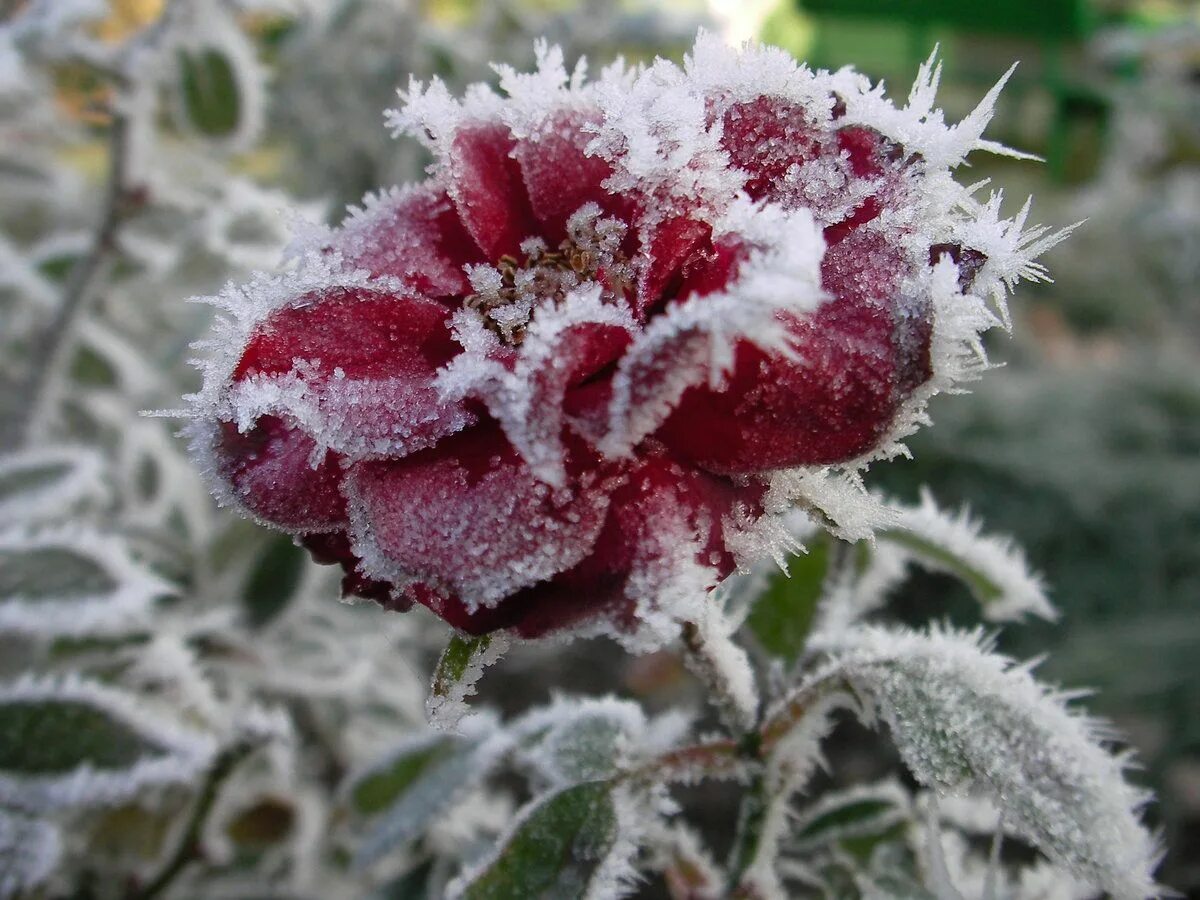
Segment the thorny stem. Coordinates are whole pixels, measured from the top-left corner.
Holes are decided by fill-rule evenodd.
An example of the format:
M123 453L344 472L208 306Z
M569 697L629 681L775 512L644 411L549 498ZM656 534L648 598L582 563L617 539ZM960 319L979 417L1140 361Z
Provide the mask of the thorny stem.
M68 366L79 326L98 281L110 263L122 222L143 202L139 192L130 185L130 121L125 113L114 107L109 134L109 161L105 196L100 219L95 228L89 250L72 268L54 317L31 347L30 357L31 367L20 392L25 402L12 425L10 433L3 436L5 445L30 442L45 422L51 404L54 376Z
M754 897L743 885L743 878L756 859L763 836L764 827L772 799L768 794L766 776L763 765L754 769L749 787L741 799L733 846L729 856L727 890L731 897ZM751 752L759 759L762 754L762 741L756 733L753 748L745 747L746 752Z
M143 888L134 894L134 900L150 900L163 894L188 865L202 857L201 832L225 781L241 761L245 759L255 748L255 743L248 741L242 741L229 746L218 754L211 767L190 814L178 845L158 874Z
M691 621L682 623L681 638L688 667L706 685L723 720L735 731L753 729L758 711L745 709L730 690L728 683L707 645L698 625Z
M706 682L722 715L730 725L744 729L739 740L730 742L736 749L736 760L751 763L750 783L741 801L733 847L729 856L727 894L732 897L754 897L742 884L743 876L757 857L771 800L768 794L764 771L768 747L764 740L768 725L762 722L756 713L753 721L747 721L746 711L740 708L708 654L700 630L694 623L685 622L682 629L682 642L694 672Z

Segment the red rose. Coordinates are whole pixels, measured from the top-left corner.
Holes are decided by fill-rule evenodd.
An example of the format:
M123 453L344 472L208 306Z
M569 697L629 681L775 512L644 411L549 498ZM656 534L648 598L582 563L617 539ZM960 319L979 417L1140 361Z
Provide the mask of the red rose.
M598 622L657 641L723 578L773 548L776 519L815 479L778 476L856 468L910 430L929 394L963 373L978 331L995 323L979 296L999 297L1015 276L1036 273L1014 227L949 179L949 169L976 146L987 114L948 129L916 89L908 111L896 111L858 76L807 72L777 50L730 51L703 37L684 70L664 62L636 72L612 69L591 85L564 72L558 52L541 49L541 68L531 76L501 71L506 98L479 87L455 102L440 84L413 87L393 123L423 139L436 157L427 183L381 195L308 250L294 272L225 294L217 341L226 351L210 364L192 436L221 490L260 519L295 534L319 561L343 565L346 590L402 609L415 600L468 633L510 628L525 636Z

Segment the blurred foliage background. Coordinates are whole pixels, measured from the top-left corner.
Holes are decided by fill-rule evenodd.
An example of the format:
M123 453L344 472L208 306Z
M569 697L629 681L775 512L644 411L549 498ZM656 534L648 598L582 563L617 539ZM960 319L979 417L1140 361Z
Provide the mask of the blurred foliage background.
M969 176L1004 183L1015 205L1034 194L1034 218L1056 226L1085 218L1088 223L1046 260L1056 282L1022 289L1012 335L993 334L989 349L998 365L969 398L939 397L933 409L935 424L912 441L913 458L873 468L874 485L909 501L926 482L945 505L968 504L992 531L1011 533L1045 575L1064 617L1057 626L1032 626L1003 636L1015 655L1050 652L1042 674L1066 685L1095 687L1092 709L1113 719L1139 749L1146 782L1161 798L1151 813L1170 848L1163 881L1200 898L1200 316L1200 8L1167 0L994 0L989 4L932 0L695 0L661 4L631 0L395 0L338 0L312 12L257 14L246 25L270 77L264 140L232 157L235 170L254 181L313 203L335 220L368 189L419 178L425 162L416 146L389 139L380 117L410 73L443 76L455 85L491 77L487 62L532 63L531 35L543 34L574 56L679 57L701 23L740 38L760 37L822 67L850 64L887 82L902 99L920 61L936 43L945 62L941 99L951 117L965 113L1014 60L1020 61L990 137L1046 157L1045 165L977 159ZM565 690L601 691L621 683L625 692L662 707L683 686L679 667L666 658L615 659L612 648L588 644L557 661L530 650L483 690L486 698L518 711L535 691L521 672L540 665ZM955 620L966 601L951 580L923 574L907 583L901 602L916 622L934 614ZM156 20L164 0L114 0L102 34L115 40ZM94 86L67 66L59 74L59 102L85 124L94 111ZM218 73L194 99L193 117L219 131L237 92L222 97ZM98 181L104 150L98 145L72 151L71 166ZM264 579L308 565L283 541ZM191 288L212 289L214 274L195 273ZM23 0L0 0L0 18L19 8Z

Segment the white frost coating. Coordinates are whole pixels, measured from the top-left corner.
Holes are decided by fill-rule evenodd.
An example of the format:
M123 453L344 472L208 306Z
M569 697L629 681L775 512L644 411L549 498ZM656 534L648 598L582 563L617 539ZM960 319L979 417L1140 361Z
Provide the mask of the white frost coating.
M485 637L477 639L468 663L461 676L444 685L444 690L438 690L442 686L436 681L427 697L425 706L428 723L433 728L443 731L456 731L470 711L466 699L474 694L485 669L497 662L510 647L510 638L502 632L495 632ZM440 662L434 678L441 675Z
M563 786L580 781L610 776L643 756L643 742L648 724L644 713L636 703L611 697L591 698L572 698L555 696L549 705L533 710L514 722L508 729L516 744L515 758L545 787Z
M1034 681L1028 669L994 653L980 634L935 630L929 633L868 627L849 632L822 648L834 654L824 677L843 677L877 706L909 768L919 781L944 793L981 792L996 798L1012 828L1076 876L1124 900L1140 900L1157 894L1153 874L1160 851L1135 814L1149 798L1124 782L1129 755L1112 755L1101 746L1108 736L1098 724L1070 711L1061 698Z
M908 792L894 777L872 784L856 785L842 790L830 791L797 812L793 819L792 830L799 848L813 847L865 834L877 834L910 817L912 801ZM879 804L886 807L874 814L828 825L806 837L806 833L819 822L843 809L865 803Z
M106 805L126 800L151 787L190 783L207 767L217 750L217 744L212 736L182 726L159 714L150 712L145 702L134 696L92 680L71 674L61 677L40 677L28 675L0 688L0 705L66 702L84 704L115 721L154 746L156 750L141 757L131 766L121 769L97 769L87 764L66 773L51 775L24 775L13 772L0 772L0 803L31 811L42 812L84 805Z
M928 568L954 575L960 565L973 575L965 579L980 600L984 617L990 621L1019 621L1029 614L1051 621L1057 618L1057 612L1047 597L1042 579L1030 570L1022 552L1009 539L982 534L982 524L971 519L966 509L953 516L940 509L928 489L922 489L920 505L913 507L897 507L900 518L895 538L908 556ZM932 546L930 553L904 540L905 532ZM948 554L954 562L939 557L940 553ZM976 575L982 579L986 587L976 584Z
M556 307L541 306L527 329L518 360L511 371L482 355L464 351L438 374L443 397L448 403L470 395L481 398L536 477L553 486L564 486L566 479L564 452L561 441L564 415L562 402L570 372L572 339L586 339L583 326L602 326L632 333L636 326L627 306L604 302L599 283L572 289Z
M13 530L0 533L0 558L11 557L4 566L11 580L0 579L4 590L0 600L0 631L35 637L71 637L124 634L149 626L151 608L156 600L177 593L173 586L151 573L133 559L126 544L118 538L77 525L37 531ZM54 557L40 561L34 580L13 572L21 565L18 558L34 554L66 554L79 560L107 583L83 588L62 586L63 596L46 595L47 585L36 580L39 575L53 582Z
M612 162L615 170L604 186L616 194L632 191L649 193L661 201L661 209L649 211L645 224L650 229L667 218L676 203L689 210L698 204L701 210L721 212L744 183L744 175L729 167L727 154L720 146L720 130L707 122L705 97L675 64L660 58L632 79L608 78L595 85L596 103L604 112L604 120L596 127L596 136L586 149Z
M705 603L696 610L694 619L686 624L693 629L691 636L684 637L689 652L684 657L685 662L710 690L715 690L714 686L719 686L720 695L717 699L722 705L732 727L744 731L752 729L757 719L760 701L752 667L747 652L732 639L741 622L728 616L718 603Z
M988 258L975 278L974 292L987 297L1006 328L1012 327L1007 305L1007 296L1020 281L1047 282L1051 280L1045 267L1035 260L1066 239L1083 223L1079 222L1057 230L1041 225L1026 227L1032 204L1032 197L1028 198L1015 216L1010 219L1002 218L1003 191L993 191L985 202L974 200L972 186L966 189L958 201L960 211L951 224L950 238L964 246L975 248L986 254Z
M645 791L631 785L618 783L610 795L616 817L616 841L592 876L582 900L618 900L634 893L641 879L636 864L648 831L675 807L663 787L657 786Z
M942 111L933 107L942 72L936 49L921 66L904 108L897 109L885 96L882 83L871 87L864 77L848 69L839 70L833 77L846 104L845 123L865 125L904 145L907 151L919 153L931 168L955 168L973 151L978 150L1025 159L1037 159L981 137L994 114L996 102L1002 89L1016 68L1015 63L988 92L971 113L957 125L946 125Z
M860 572L849 566L842 577L829 584L820 601L811 633L819 641L827 634L837 634L848 629L882 607L886 603L889 592L903 581L908 571L908 556L892 544L879 539L870 549L867 564Z
M745 340L768 352L794 356L789 329L779 315L802 316L815 310L827 296L821 289L820 263L825 247L821 232L808 210L788 211L774 204L754 204L744 199L734 204L714 229L714 239L736 235L751 251L730 288L667 306L664 312L651 320L622 357L613 380L613 394L608 413L609 429L598 445L602 453L613 458L629 455L637 444L664 421L688 387L706 382L713 389L719 388L734 365L736 344Z
M741 882L752 888L751 896L782 898L788 896L780 880L779 858L783 842L794 832L790 802L793 795L804 788L819 768L829 768L820 747L836 725L833 713L847 705L847 697L839 691L820 692L806 701L804 711L778 740L769 755L764 776L768 806L755 856Z
M62 835L58 828L49 821L30 818L15 812L0 810L0 898L16 898L46 881L55 870L62 852Z
M0 455L0 520L8 523L58 518L69 512L77 503L100 500L107 492L103 479L104 461L100 454L89 447L43 445L38 448ZM33 480L18 489L15 484L27 478ZM49 478L37 473L50 470Z
M768 513L784 514L796 503L817 513L822 520L822 526L837 537L847 541L873 540L876 531L893 526L897 519L897 513L868 491L857 473L841 471L830 466L781 470L771 474L768 491L762 502Z

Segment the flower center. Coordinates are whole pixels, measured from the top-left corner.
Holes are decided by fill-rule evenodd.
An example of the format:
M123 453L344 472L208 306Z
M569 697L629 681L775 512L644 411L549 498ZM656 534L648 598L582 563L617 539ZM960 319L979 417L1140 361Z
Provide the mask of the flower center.
M477 313L485 326L510 345L520 345L537 308L548 303L557 305L572 291L587 284L598 283L602 289L602 299L607 302L623 301L632 291L633 279L632 268L620 248L628 226L617 218L601 218L601 209L595 204L586 204L567 221L567 236L553 250L540 238L529 238L522 243L523 261L511 255L502 256L494 266L483 264L469 267L467 273L474 291L464 298L464 307Z

